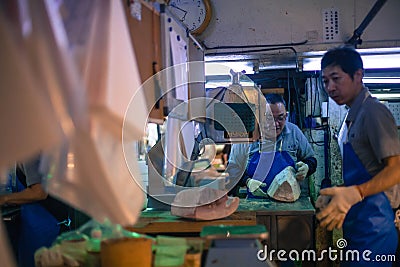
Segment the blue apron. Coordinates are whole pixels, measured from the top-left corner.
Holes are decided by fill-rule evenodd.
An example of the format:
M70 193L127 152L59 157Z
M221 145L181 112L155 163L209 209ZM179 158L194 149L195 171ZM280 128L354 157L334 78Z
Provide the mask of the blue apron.
M281 148L279 151L271 152L263 152L261 153L258 151L252 155L252 156L249 160L246 170L246 174L253 179L259 180L266 184L265 188L264 186L259 188L266 192L277 174L278 174L287 167L290 166L295 167L295 162L287 151L281 151ZM247 198L264 198L262 197L254 196L247 188ZM281 146L282 148L282 140L281 142ZM258 163L261 162L261 164Z
M348 244L344 250L358 250L360 257L360 262L354 261L343 262L342 266L392 266L392 262L379 262L373 261L376 255L394 255L397 247L397 232L394 223L394 217L392 209L388 200L385 194L382 191L381 193L366 197L363 201L358 203L351 207L345 219L343 226L343 235ZM346 186L358 185L364 183L372 178L360 161L349 142L343 144L343 179ZM372 261L364 261L362 255L366 249L373 253L367 257Z
M50 247L57 237L60 229L57 219L51 214L40 204L36 202L36 203L25 204L21 205L21 215L20 230L18 244L18 266L29 267L34 267L34 255L35 251L44 246L46 247ZM18 187L18 192L25 188L17 179Z

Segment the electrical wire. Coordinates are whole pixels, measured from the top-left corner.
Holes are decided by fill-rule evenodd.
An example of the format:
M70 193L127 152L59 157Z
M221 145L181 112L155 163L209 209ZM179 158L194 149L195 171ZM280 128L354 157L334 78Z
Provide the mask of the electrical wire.
M233 49L250 48L254 48L269 47L273 47L292 46L302 45L306 44L309 41L307 40L303 40L305 41L295 43L291 43L275 44L260 45L256 45L230 46L221 46L211 47L207 47L203 41L202 46L209 50L215 49L213 50L222 49Z
M291 104L290 89L290 74L288 70L287 72L287 81L288 97L288 110L289 114L291 110Z
M317 93L319 96L318 89L317 87L317 92L314 97L314 106L313 103L313 83L311 82L311 78L309 78L308 80L307 78L306 84L308 83L310 86L311 87L309 99L310 99L311 119L314 117L315 109L316 104L315 104L317 97ZM313 128L309 127L309 135L312 143L318 146L324 146L326 142L322 141L315 141L312 134L312 129ZM314 128L314 130L325 130L326 126L320 126L322 127Z
M320 90L321 89L319 85L319 84L318 80L319 82L318 76L317 78L316 76L312 78L315 80L316 90L317 94L316 92L315 103L316 103L318 99L318 104L320 111L320 112L319 116L322 117L322 108L321 104L322 105L321 101ZM313 116L315 116L315 107L317 106L314 106Z
M294 91L296 95L295 101L295 105L299 122L298 124L301 130L304 126L303 115L301 111L300 104L301 97L298 91L296 80L294 76L291 78L293 79L293 83Z

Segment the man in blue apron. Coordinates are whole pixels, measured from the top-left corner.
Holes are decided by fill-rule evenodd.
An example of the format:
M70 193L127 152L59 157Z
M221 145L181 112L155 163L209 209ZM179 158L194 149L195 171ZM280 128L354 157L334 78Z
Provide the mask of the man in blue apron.
M17 180L17 192L0 197L0 206L5 204L12 205L21 205L21 214L17 244L17 258L18 266L29 267L34 267L34 254L36 250L43 246L50 247L57 237L60 232L60 228L66 226L60 222L65 219L68 220L70 211L68 206L55 199L51 198L44 189L41 184L43 175L40 170L41 155L30 160L23 164L17 164L15 173Z
M322 76L325 88L331 98L339 105L345 104L350 108L339 134L338 142L341 149L343 161L343 173L344 186L327 188L320 191L321 196L317 202L324 197L328 196L332 199L317 215L320 225L330 230L343 228L343 236L347 243L343 249L347 251L358 251L359 258L347 257L342 258L343 262L341 266L392 266L392 261L377 262L383 257L395 254L398 240L394 222L394 215L388 199L384 191L400 182L400 144L394 119L390 111L376 99L372 97L362 81L363 75L363 65L361 57L353 48L341 47L328 51L324 56L321 62Z
M232 146L227 169L229 176L234 178L241 177L239 186L247 185L247 198L260 198L267 197L267 189L271 184L276 175L288 166L293 166L296 170L296 178L300 183L303 195L308 195L308 182L305 178L315 172L317 163L314 153L307 139L298 127L294 124L286 121L287 113L284 100L282 96L277 94L267 94L266 98L272 116L267 123L271 123L275 133L270 140L266 140L262 142L257 141L250 144L235 144Z

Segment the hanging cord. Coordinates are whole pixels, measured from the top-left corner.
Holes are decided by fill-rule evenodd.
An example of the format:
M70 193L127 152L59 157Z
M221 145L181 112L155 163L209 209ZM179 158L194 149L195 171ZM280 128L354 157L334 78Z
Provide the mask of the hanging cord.
M274 47L279 47L292 46L303 45L307 43L308 41L309 40L305 40L305 41L294 43L273 44L261 45L248 45L230 46L221 46L211 47L207 47L204 42L202 44L204 48L208 50L227 49L234 49L251 48L255 48Z
M290 94L291 96L290 91L290 74L288 70L287 72L287 80L288 96L288 111L290 114L291 108L291 99Z
M311 115L311 119L314 118L315 113L315 109L317 100L317 96L319 96L319 94L318 85L316 82L315 84L317 87L317 93L314 94L314 96L313 95L314 88L313 85L311 78L307 80L307 83L311 83L310 86L311 87L310 94L311 94L310 97L311 104L310 102ZM312 129L313 128L309 127L309 135L312 143L318 146L324 146L325 142L323 141L315 141L312 134ZM315 130L325 130L325 127L321 127L323 128L315 128ZM313 102L313 97L314 97L314 105ZM318 98L318 102L320 102L319 99L319 97Z
M296 95L295 100L295 104L296 110L298 114L299 119L299 123L298 124L300 129L303 129L304 125L303 119L303 115L301 111L300 105L300 101L301 97L298 91L296 80L294 76L291 78L293 79L294 91Z

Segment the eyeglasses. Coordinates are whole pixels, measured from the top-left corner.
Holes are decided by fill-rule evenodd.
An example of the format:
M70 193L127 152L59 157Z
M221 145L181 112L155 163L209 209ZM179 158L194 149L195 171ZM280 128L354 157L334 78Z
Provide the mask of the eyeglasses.
M267 115L267 123L273 124L276 123L280 123L280 124L286 121L287 115L287 111L286 113L278 115L279 116L272 116L272 114Z
M286 120L287 114L285 113L286 114L281 114L275 117L275 115L273 118L275 122L281 123Z

